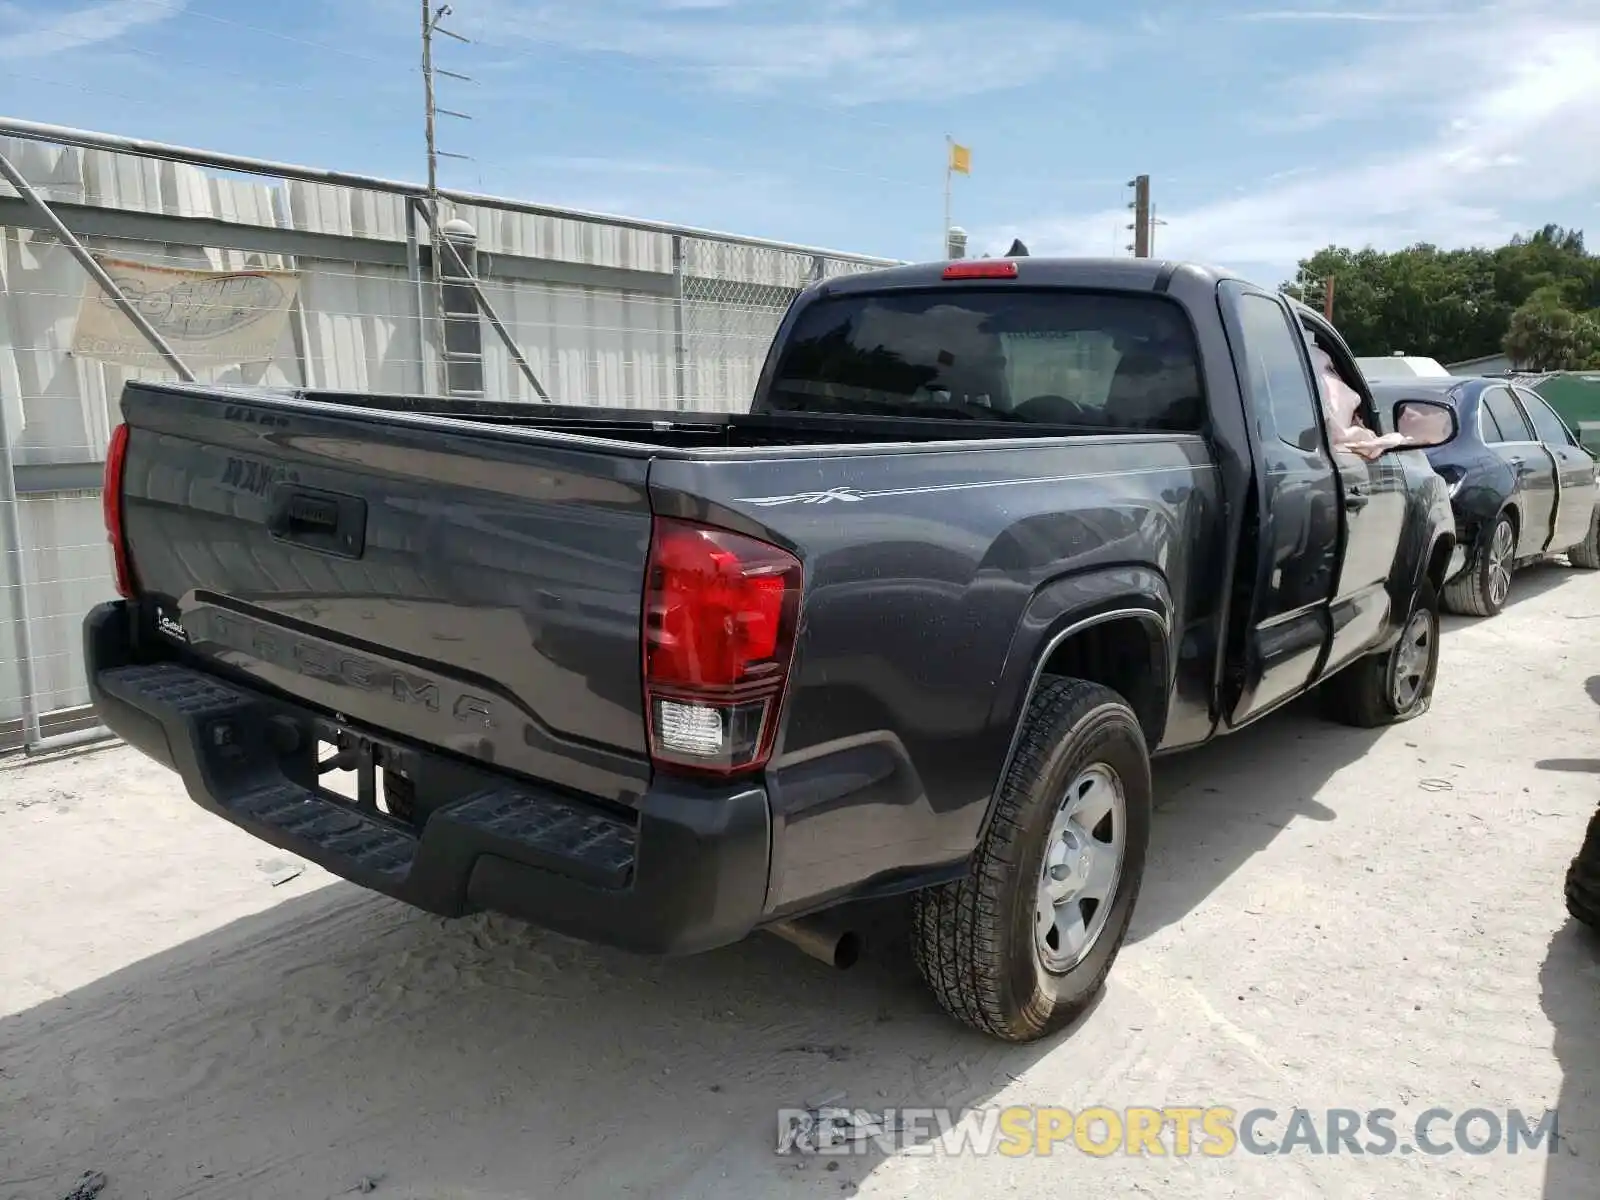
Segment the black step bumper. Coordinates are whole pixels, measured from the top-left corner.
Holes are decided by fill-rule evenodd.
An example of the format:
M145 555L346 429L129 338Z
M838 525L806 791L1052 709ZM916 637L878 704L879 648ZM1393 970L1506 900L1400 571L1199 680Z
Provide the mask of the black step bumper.
M92 701L108 727L135 748L178 773L194 801L264 841L316 863L337 876L436 914L457 917L487 908L577 937L642 953L689 954L737 941L756 927L765 907L771 838L769 800L760 785L709 788L662 779L651 785L634 814L621 813L373 734L371 739L449 783L450 799L431 809L420 829L327 795L314 786L314 745L329 725L327 716L188 665L137 660L130 609L120 601L97 606L84 620L85 659Z

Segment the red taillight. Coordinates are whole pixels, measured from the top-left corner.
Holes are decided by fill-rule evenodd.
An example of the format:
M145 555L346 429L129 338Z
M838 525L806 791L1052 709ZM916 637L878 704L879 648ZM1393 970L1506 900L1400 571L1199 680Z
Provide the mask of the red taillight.
M738 533L669 518L654 519L647 573L643 613L644 685L651 755L657 765L728 775L761 768L770 756L794 645L803 571L798 558L781 548Z
M133 599L136 593L133 573L123 530L122 495L129 426L122 422L113 431L108 444L104 469L102 500L104 524L112 549L115 583L119 595L127 599Z
M1017 278L1018 268L1016 262L1001 260L963 260L947 266L943 273L944 280L1007 278Z

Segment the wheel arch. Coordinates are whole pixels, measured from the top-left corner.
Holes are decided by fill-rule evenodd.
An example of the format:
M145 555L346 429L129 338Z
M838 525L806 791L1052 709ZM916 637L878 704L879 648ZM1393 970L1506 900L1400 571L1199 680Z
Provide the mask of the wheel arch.
M1041 656L1019 719L1024 716L1041 680L1050 676L1075 678L1103 685L1124 698L1137 717L1148 744L1152 747L1160 743L1167 716L1170 623L1164 613L1139 605L1114 608L1076 620L1049 640Z
M1492 529L1493 522L1501 516L1505 516L1509 518L1512 524L1514 536L1519 542L1522 529L1522 515L1516 501L1513 497L1506 500L1489 523Z
M1014 705L1009 705L1010 737L977 835L980 842L992 821L998 797L1015 760L1028 712L1043 680L1050 677L1071 677L1103 685L1126 700L1137 718L1149 749L1158 746L1165 729L1172 684L1172 616L1164 594L1128 593L1109 598L1086 609L1078 609L1054 622L1036 644L1025 685Z

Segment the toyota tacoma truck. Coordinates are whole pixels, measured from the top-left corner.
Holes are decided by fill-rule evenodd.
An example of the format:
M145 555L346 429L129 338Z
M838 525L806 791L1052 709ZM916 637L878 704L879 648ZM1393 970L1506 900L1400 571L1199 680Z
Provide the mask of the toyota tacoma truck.
M1456 435L1455 413L1435 400L1400 400L1389 427L1423 415L1437 432L1365 459L1330 443L1311 355L1322 347L1379 428L1370 390L1339 334L1314 311L1228 273L1189 263L1018 257L896 267L810 285L785 312L747 413L655 412L130 382L107 458L103 505L120 595L85 618L86 664L94 702L110 730L179 774L194 802L256 836L359 885L439 915L503 912L571 936L651 954L699 953L768 929L841 966L855 953L850 902L908 893L916 965L946 1011L998 1039L1030 1041L1063 1027L1104 984L1140 891L1152 818L1151 756L1206 744L1318 688L1337 718L1370 728L1426 711L1438 666L1437 594L1456 548L1447 488L1422 451ZM354 773L343 794L328 784L332 768Z

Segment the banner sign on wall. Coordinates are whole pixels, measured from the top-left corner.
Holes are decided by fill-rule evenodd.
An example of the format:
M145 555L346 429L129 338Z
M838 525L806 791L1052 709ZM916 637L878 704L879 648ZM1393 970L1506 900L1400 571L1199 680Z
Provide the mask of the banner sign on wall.
M160 266L96 256L98 262L129 300L181 358L192 365L225 365L267 362L275 357L299 288L299 272L269 270L226 271ZM91 279L81 303L72 346L72 353L132 367L162 366L157 351L113 301Z

